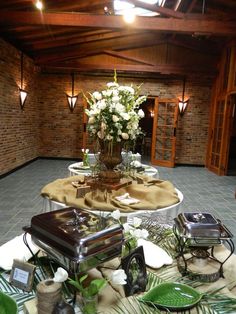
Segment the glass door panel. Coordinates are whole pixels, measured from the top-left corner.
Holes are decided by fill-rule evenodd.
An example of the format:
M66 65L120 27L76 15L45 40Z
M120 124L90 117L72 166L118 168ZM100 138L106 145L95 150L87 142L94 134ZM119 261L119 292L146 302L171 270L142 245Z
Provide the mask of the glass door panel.
M158 100L156 97L155 104L154 117L152 147L152 155L151 162L156 165L171 167L174 167L175 158L176 136L176 129L178 109L178 101L175 99L168 99Z

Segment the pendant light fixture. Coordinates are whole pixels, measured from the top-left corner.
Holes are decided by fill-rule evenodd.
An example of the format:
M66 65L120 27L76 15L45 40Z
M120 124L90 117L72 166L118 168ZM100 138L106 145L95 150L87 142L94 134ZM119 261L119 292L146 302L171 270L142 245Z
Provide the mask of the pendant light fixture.
M21 53L21 78L19 91L20 95L20 105L22 110L23 110L26 99L26 98L28 94L23 88L23 60L24 62L23 57L23 53Z
M184 97L185 91L186 77L184 77L183 82L183 88L182 97L181 101L179 98L179 112L181 116L183 115L186 109L188 104L189 98L185 100L185 95Z
M74 109L78 98L78 95L74 95L74 73L71 74L72 84L72 91L71 96L67 94L67 98L69 107L71 112L73 112Z

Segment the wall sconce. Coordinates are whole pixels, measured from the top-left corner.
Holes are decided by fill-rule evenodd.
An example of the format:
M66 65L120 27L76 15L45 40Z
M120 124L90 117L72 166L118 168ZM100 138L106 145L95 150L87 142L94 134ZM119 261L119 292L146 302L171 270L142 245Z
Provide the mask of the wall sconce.
M151 118L155 117L154 116L154 110L151 110L150 113Z
M23 53L21 53L21 79L19 91L20 101L20 105L22 110L23 110L26 98L28 94L23 88Z
M185 100L185 99L184 95L185 91L186 78L184 76L183 83L183 87L182 100L179 99L179 112L181 116L183 115L186 109L188 104L189 98Z
M78 98L78 95L74 95L74 73L71 74L72 82L72 94L71 96L67 94L67 98L69 106L71 112L73 112L74 109Z

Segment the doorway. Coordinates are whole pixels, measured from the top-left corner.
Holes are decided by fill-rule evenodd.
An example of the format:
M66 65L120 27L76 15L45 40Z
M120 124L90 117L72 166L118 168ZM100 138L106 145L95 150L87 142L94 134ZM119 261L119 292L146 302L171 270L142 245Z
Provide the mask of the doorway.
M229 149L228 160L227 175L234 176L236 176L236 111L236 94L234 94L229 97L231 97L231 101L233 105L233 107L230 122L230 130Z
M140 107L144 112L145 116L144 117L140 119L139 125L143 131L144 135L137 140L135 148L136 152L141 154L142 156L142 160L146 162L150 162L151 158L152 137L153 127L154 108L155 104L155 97L148 97L146 101L141 104Z

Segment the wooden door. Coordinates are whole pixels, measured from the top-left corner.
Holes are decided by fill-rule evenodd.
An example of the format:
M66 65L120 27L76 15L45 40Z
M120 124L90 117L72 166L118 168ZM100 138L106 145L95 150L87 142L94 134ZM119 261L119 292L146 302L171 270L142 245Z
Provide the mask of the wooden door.
M231 124L232 116L234 110L234 106L233 99L230 95L223 97L216 100L212 113L213 115L211 123L211 134L209 146L209 152L208 169L219 175L226 175L227 171L228 159L229 146L230 140Z
M170 167L174 167L175 163L176 139L176 131L178 112L178 99L161 99L155 98L154 118L152 139L152 143L151 162L155 165Z

